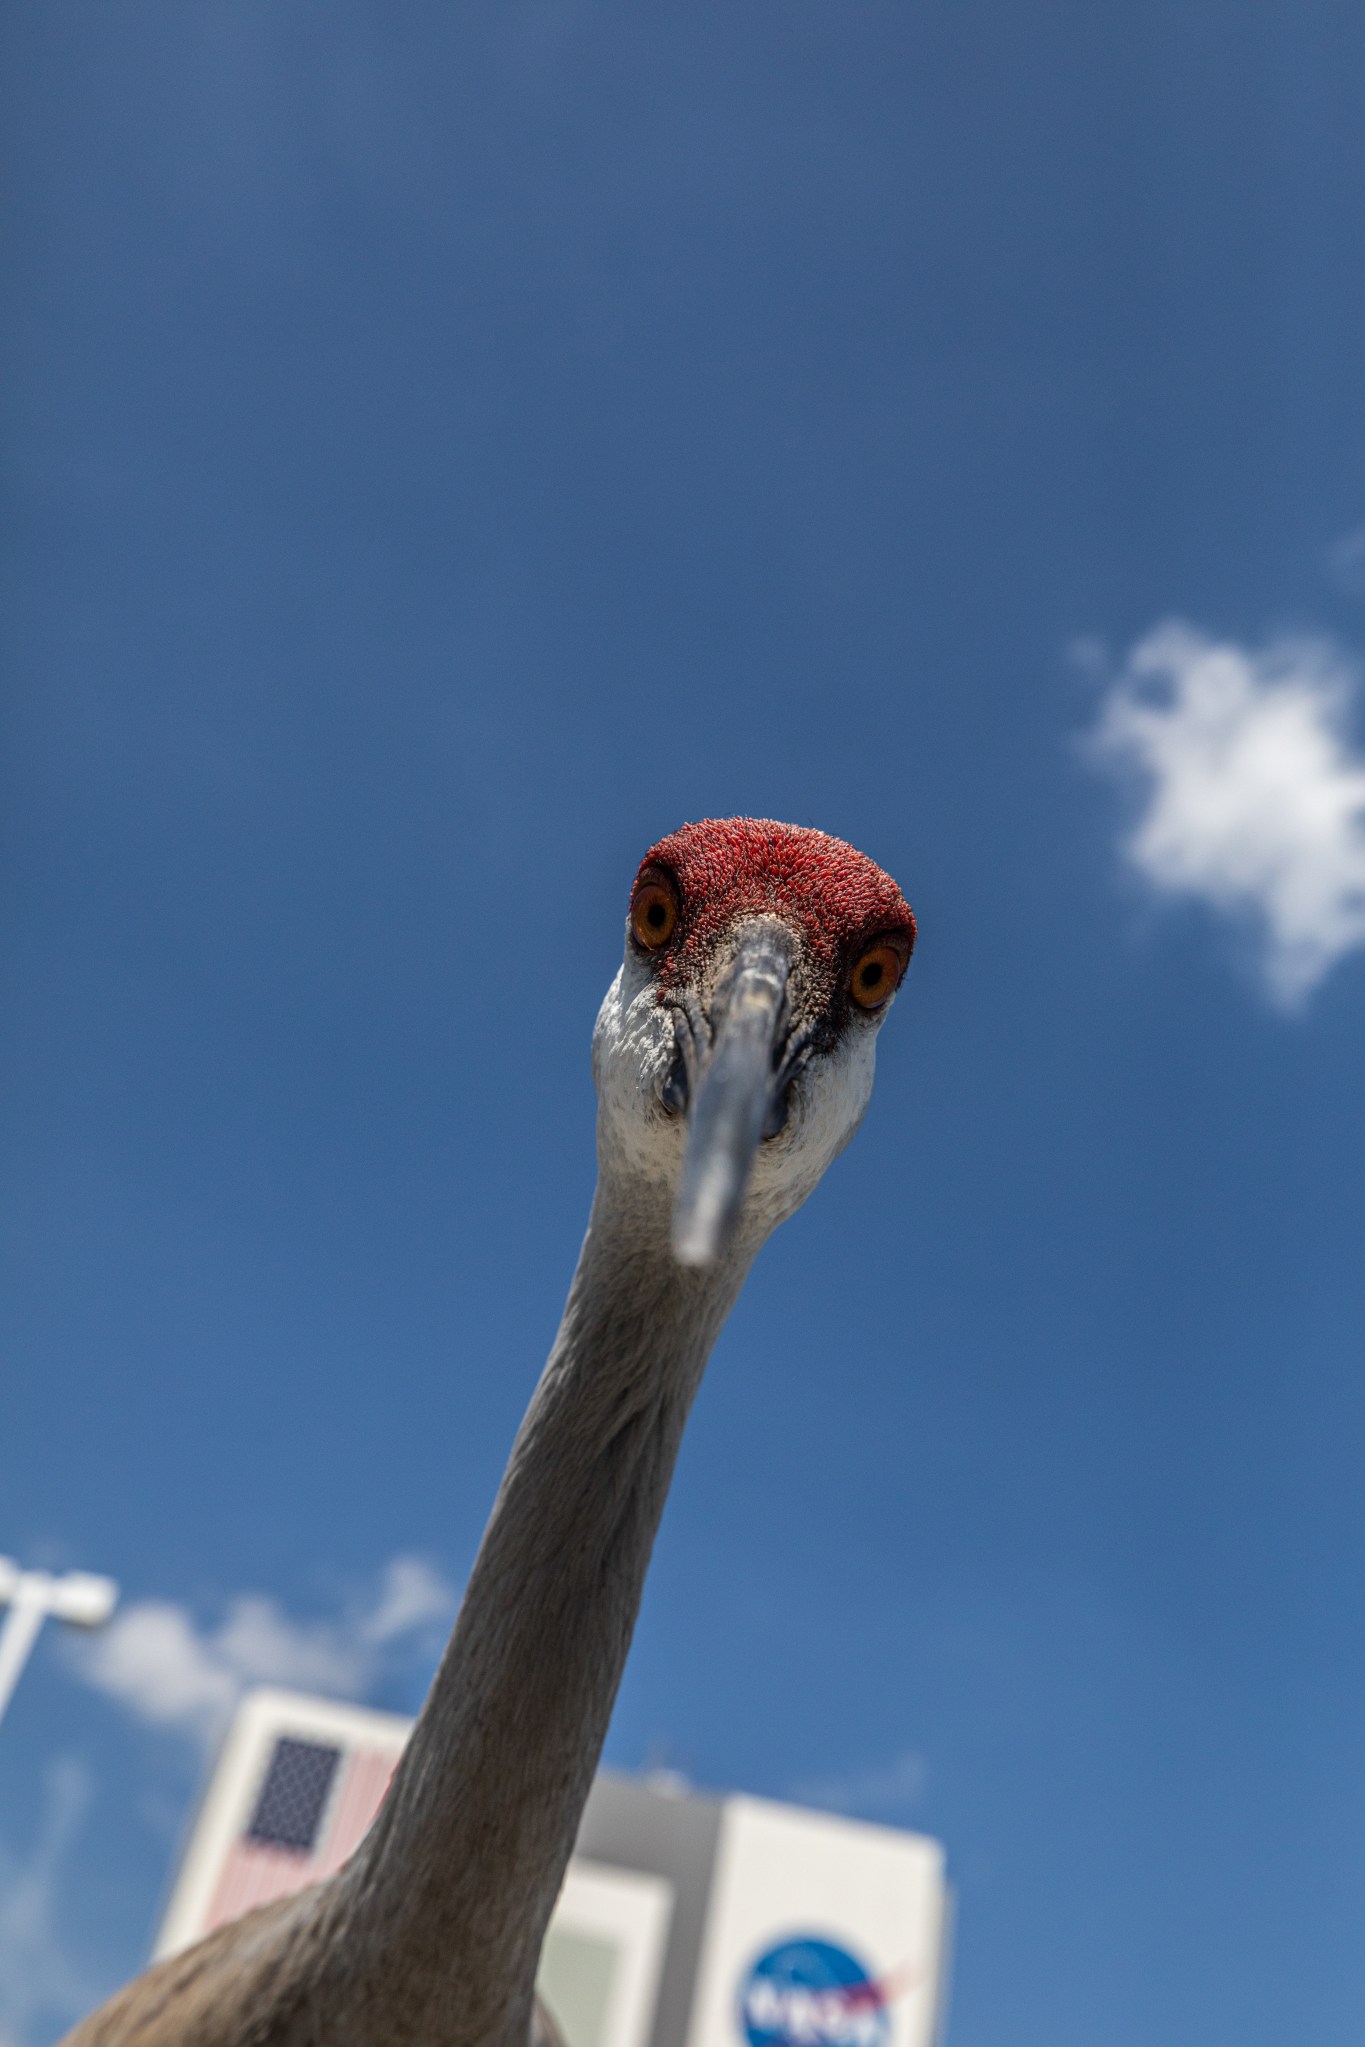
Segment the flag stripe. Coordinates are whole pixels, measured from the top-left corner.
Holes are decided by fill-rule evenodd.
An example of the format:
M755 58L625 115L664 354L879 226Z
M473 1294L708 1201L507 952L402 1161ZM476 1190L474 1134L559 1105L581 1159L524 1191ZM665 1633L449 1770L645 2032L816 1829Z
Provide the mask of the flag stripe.
M371 1750L355 1750L350 1755L323 1851L318 1858L318 1875L330 1875L344 1863L367 1832L383 1801L397 1766L397 1753Z

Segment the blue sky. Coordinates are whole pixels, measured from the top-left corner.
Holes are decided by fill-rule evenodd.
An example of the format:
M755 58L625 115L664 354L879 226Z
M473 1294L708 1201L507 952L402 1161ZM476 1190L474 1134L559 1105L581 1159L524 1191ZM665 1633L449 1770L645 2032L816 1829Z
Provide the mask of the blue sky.
M1365 253L1365 22L1337 0L876 4L172 4L14 0L2 21L4 748L1 1551L115 1573L126 1605L96 1653L47 1632L0 1736L0 2042L37 2047L141 1963L215 1726L245 1676L285 1676L413 1709L559 1311L592 1190L589 1036L640 852L683 818L748 812L822 825L878 857L906 888L923 928L864 1132L764 1257L713 1361L670 1504L607 1756L677 1766L703 1785L813 1798L940 1835L960 1894L952 2047L1355 2044L1365 2003L1365 1694L1360 1041L1365 1008Z

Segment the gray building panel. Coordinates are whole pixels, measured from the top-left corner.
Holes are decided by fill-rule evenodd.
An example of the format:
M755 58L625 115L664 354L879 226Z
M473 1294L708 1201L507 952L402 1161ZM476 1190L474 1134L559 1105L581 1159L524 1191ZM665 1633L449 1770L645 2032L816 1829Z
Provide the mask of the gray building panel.
M718 1845L724 1802L601 1772L595 1781L578 1835L576 1853L592 1861L663 1877L674 1887L674 1901L650 2047L685 2047Z

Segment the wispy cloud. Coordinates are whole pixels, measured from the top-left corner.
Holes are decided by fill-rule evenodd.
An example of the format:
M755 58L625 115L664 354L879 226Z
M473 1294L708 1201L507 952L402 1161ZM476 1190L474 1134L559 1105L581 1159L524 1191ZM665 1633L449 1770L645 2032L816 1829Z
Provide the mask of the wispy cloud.
M1353 597L1365 597L1365 525L1344 534L1335 541L1327 552L1327 568L1331 580L1343 594Z
M1356 673L1344 654L1328 640L1276 640L1256 649L1212 640L1182 621L1167 621L1139 641L1109 685L1098 722L1085 743L1089 758L1137 788L1137 820L1123 843L1127 861L1158 893L1200 902L1241 924L1250 933L1261 978L1272 999L1287 1009L1299 1008L1337 962L1365 943L1365 760L1348 738L1348 716L1356 691Z
M847 1774L804 1780L791 1787L790 1795L796 1802L853 1816L887 1820L903 1818L922 1796L927 1770L922 1755L907 1750L887 1764L854 1771Z
M97 1994L67 1953L58 1931L60 1920L57 1895L63 1864L90 1799L88 1772L76 1758L66 1757L53 1762L46 1772L44 1808L38 1841L30 1857L22 1858L8 1843L0 1839L0 2047L34 2047L39 2038L48 2039L54 2027L63 2030L90 2005Z
M456 1588L424 1558L412 1556L401 1556L391 1559L382 1576L378 1598L368 1610L362 1612L358 1620L360 1640L368 1648L381 1647L406 1636L419 1635L438 1629L443 1633L451 1624L460 1597Z
M177 1732L206 1747L219 1737L243 1688L254 1683L271 1683L353 1698L366 1696L395 1645L435 1638L449 1626L458 1600L456 1589L424 1559L404 1555L391 1560L368 1598L356 1601L339 1618L307 1621L291 1618L271 1596L246 1592L231 1599L217 1623L203 1623L182 1604L151 1600L129 1604L101 1633L70 1645L71 1660L82 1677L149 1725Z

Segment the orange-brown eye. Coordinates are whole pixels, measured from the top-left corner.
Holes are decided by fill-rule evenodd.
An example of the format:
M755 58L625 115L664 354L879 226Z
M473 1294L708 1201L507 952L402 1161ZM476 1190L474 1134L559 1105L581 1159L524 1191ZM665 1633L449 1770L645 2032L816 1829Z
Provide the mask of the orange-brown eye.
M662 947L671 936L676 925L678 912L676 898L671 888L659 881L647 880L640 885L633 898L631 906L631 922L633 931L640 944L652 950Z
M899 950L889 942L871 947L859 960L852 974L851 993L856 1004L866 1010L873 1010L881 1006L894 992L904 971L905 961Z

